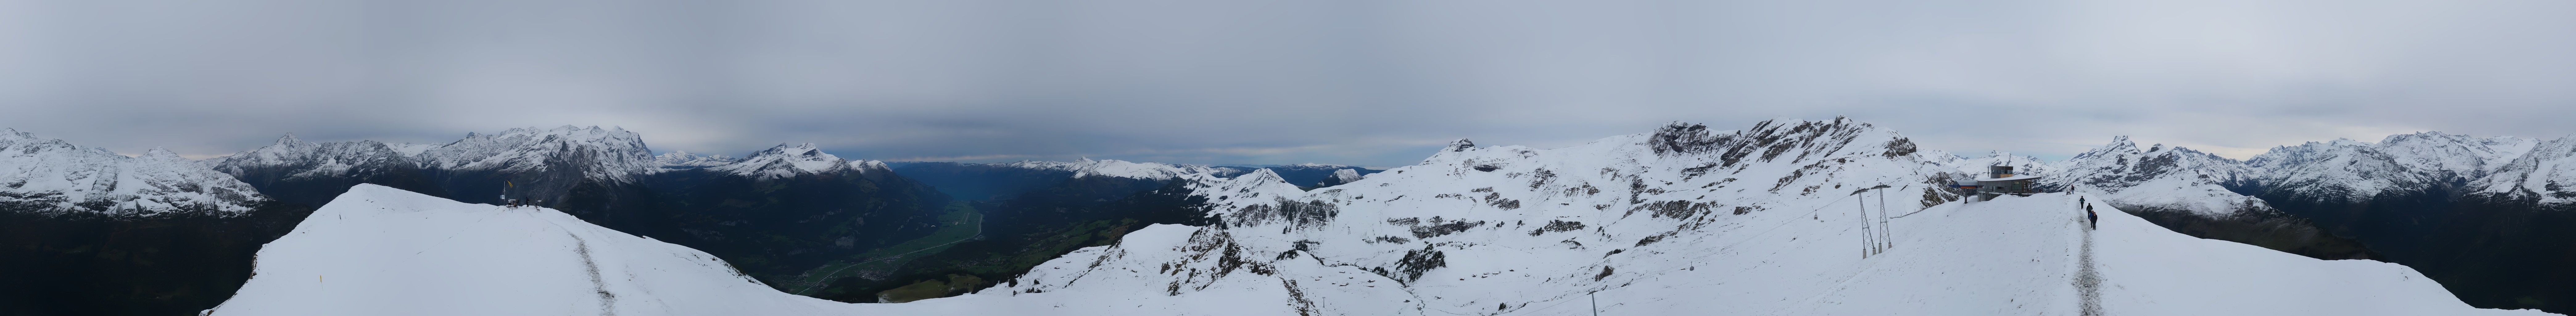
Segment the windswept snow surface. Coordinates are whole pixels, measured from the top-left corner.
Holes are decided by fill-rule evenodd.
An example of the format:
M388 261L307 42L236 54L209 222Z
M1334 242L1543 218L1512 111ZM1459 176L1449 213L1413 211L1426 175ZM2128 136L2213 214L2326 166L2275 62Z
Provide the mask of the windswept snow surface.
M213 315L850 315L854 305L782 293L736 272L730 265L704 252L599 227L551 209L462 203L376 185L359 185L315 212L289 234L264 246L258 253L255 275L232 299L209 311Z

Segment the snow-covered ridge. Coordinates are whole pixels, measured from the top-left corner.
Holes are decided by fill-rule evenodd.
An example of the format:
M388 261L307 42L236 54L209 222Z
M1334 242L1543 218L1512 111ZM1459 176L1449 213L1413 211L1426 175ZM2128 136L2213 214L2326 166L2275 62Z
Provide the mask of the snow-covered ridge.
M655 156L656 163L664 170L689 169L712 167L735 163L741 160L725 155L701 155L684 151L674 151Z
M419 165L410 157L435 145L387 143L366 140L316 143L300 140L291 133L281 137L271 145L222 157L200 161L200 165L233 175L243 175L255 169L282 168L301 170L287 178L341 177L393 168L415 168Z
M729 164L705 168L712 171L723 172L763 179L788 178L800 175L821 174L831 174L845 172L868 172L889 170L883 162L871 160L850 161L821 151L813 143L795 144L782 144L752 154Z
M448 170L494 170L518 173L542 173L554 168L570 168L587 178L620 182L633 181L635 176L653 171L660 167L638 134L618 128L603 129L595 126L585 128L567 125L551 129L515 128L495 134L470 133L463 139L422 152L417 158L426 166Z
M2044 175L2043 183L2053 187L2096 193L2127 207L2189 210L2213 216L2272 209L2264 202L2237 192L2289 198L2334 201L2364 201L2388 194L2444 194L2443 188L2464 184L2467 190L2455 193L2537 199L2552 204L2576 203L2576 199L2560 199L2558 195L2576 198L2576 188L2548 185L2545 161L2550 159L2545 142L2512 137L2476 137L2435 132L2392 135L2377 143L2345 139L2278 147L2242 162L2184 148L2155 145L2143 150L2124 137L2064 161L2050 162L2036 168L2024 167L2024 173ZM2531 159L2530 167L2516 168L2514 163ZM2520 183L2532 179L2543 179L2528 185L2497 183Z
M2123 208L2188 211L2210 217L2225 217L2247 212L2272 212L2273 208L2263 201L2228 190L2224 184L2246 171L2238 161L2182 147L2157 144L2141 150L2124 135L2103 146L2077 155L2036 174L2048 175L2041 180L2044 185L2097 195Z
M2471 183L2467 186L2480 193L2504 198L2531 199L2545 205L2565 205L2576 204L2576 137L2566 137L2537 144L2520 157L2500 166L2489 176Z
M492 171L522 174L551 174L616 182L633 181L640 175L663 170L664 163L651 155L638 134L618 128L561 126L553 129L515 128L495 134L468 133L466 137L446 144L421 144L387 143L368 140L324 142L306 142L289 133L271 145L200 162L203 166L239 177L250 176L254 173L284 172L284 179L325 177L360 178L398 169L424 169L458 171ZM715 158L700 158L699 164Z
M244 215L268 199L246 184L228 175L204 168L170 151L155 148L138 157L124 156L102 148L76 146L62 140L41 138L11 129L0 129L0 209L58 215L95 214L117 217L146 217L190 213L230 216Z
M858 312L854 305L782 293L738 272L730 265L705 252L603 228L552 209L462 203L381 186L358 185L309 216L289 234L260 248L254 275L231 299L207 312L212 315L846 315Z
M2411 170L2417 170L2440 181L2465 181L2481 178L2530 151L2540 141L2513 137L2491 137L2481 138L2436 132L2390 135L2375 145L2395 159L2396 163Z
M2367 199L2379 193L2402 188L2424 188L2437 181L2428 175L2410 170L2390 155L2373 144L2349 139L2340 139L2326 142L2309 142L2301 145L2279 147L2244 161L2248 169L2255 172L2247 177L2260 186L2295 191L2303 196L2351 201Z
M2540 141L2510 137L2492 137L2482 138L2433 132L2391 135L2377 144L2346 139L2278 147L2264 154L2246 160L2242 184L2263 188L2272 193L2315 199L2358 201L2386 193L2416 193L2456 184L2481 181L2496 176L2511 162L2532 155Z
M1182 165L1146 162L1131 162L1119 160L1097 160L1083 158L1076 161L1065 162L1047 161L1023 161L995 165L1034 169L1070 171L1075 173L1076 178L1088 176L1102 176L1144 179L1172 179L1192 175L1221 175L1229 172L1225 169L1199 165Z

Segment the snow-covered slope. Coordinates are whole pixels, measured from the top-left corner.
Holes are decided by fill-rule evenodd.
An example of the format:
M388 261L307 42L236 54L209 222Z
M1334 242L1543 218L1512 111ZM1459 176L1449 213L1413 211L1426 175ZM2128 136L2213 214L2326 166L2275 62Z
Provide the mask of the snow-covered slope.
M2054 171L2040 180L2047 186L2097 195L2122 208L2185 211L2212 217L2232 216L2248 212L2274 212L2263 200L2229 191L2223 184L2245 171L2240 162L2181 147L2170 147L2158 144L2143 150L2125 136L2114 138L2111 143L2054 164Z
M485 170L529 174L553 171L577 174L589 179L628 183L638 175L652 172L661 166L637 134L620 128L578 127L568 125L551 129L515 128L496 134L469 134L463 139L421 152L417 158L424 166L447 170Z
M781 293L739 273L726 263L700 251L603 228L551 209L461 203L377 185L359 185L315 212L290 233L259 250L255 276L229 300L208 312L215 315L848 315L852 305Z
M228 175L210 170L164 149L155 148L138 157L127 157L101 148L76 146L61 140L40 138L12 129L0 129L0 210L60 215L93 214L117 217L145 217L189 213L202 213L223 216L243 215L268 199L246 184Z
M872 172L889 170L883 162L871 160L850 161L821 151L810 143L793 145L782 144L760 151L728 164L705 168L709 170L734 174L760 179L788 178L800 175L821 174L835 174L845 172Z

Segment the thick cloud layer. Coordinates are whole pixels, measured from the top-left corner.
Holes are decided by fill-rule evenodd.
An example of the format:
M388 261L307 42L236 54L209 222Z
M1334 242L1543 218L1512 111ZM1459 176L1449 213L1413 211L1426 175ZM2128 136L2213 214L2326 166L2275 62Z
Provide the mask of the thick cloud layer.
M2431 130L2482 135L2561 137L2576 91L2576 1L1739 1L1735 2L1471 1L85 1L0 0L0 125L130 153L158 145L199 157L252 148L288 131L310 140L448 141L469 132L520 126L615 125L642 132L657 149L740 154L781 142L813 142L853 158L979 161L1087 157L1194 163L1288 163L1409 164L1452 138L1476 138L1480 143L1563 146L1679 120L1738 126L1773 117L1821 119L1841 114L1899 129L1933 148L1967 152L2003 150L2060 157L2123 135L2243 157L2277 144Z

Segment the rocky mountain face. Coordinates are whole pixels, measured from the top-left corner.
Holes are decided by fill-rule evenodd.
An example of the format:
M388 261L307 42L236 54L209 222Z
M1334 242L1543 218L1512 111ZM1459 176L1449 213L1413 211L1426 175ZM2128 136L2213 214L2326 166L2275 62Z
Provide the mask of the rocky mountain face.
M122 218L135 218L190 214L221 216L241 216L269 200L250 186L223 174L206 170L169 151L155 148L138 157L128 157L100 148L83 148L60 140L39 138L13 129L0 129L0 167L0 197L0 208L13 212L71 216L98 216Z
M2564 208L2576 203L2576 136L2537 143L2527 147L2505 147L2513 149L2520 149L2518 157L2503 161L2485 160L2492 169L2484 169L2486 174L2469 182L2466 189L2482 198L2503 201L2525 202L2537 206ZM2499 150L2497 157L2508 151Z
M243 182L157 148L135 157L10 130L0 130L0 259L0 308L0 314L21 315L186 314L205 308L229 297L248 275L250 259L260 244L276 239L311 210L272 199Z
M287 136L269 146L206 161L206 166L232 175L292 202L320 205L355 183L371 183L480 203L499 203L504 194L518 199L602 205L614 202L598 200L598 194L575 195L574 191L595 192L617 191L636 184L638 177L660 170L663 165L653 157L638 134L615 128L561 126L553 129L516 128L493 134L470 133L462 139L442 145L399 144L363 140L314 143Z
M202 165L263 189L282 201L306 205L323 205L348 187L360 183L373 183L426 192L445 192L445 188L436 181L415 157L423 150L436 147L360 140L354 141L313 143L301 140L290 134L279 138L273 145L221 157L200 161Z

